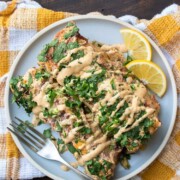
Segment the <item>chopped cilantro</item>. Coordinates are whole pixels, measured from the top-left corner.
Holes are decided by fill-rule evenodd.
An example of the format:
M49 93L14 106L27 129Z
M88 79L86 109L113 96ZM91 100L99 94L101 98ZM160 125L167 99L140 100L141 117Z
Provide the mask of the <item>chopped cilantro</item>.
M73 127L78 127L83 125L84 124L81 120L80 122L77 121L73 123Z
M98 161L98 158L94 158L94 159L87 161L86 164L87 168L90 173L90 174L99 176L102 179L109 179L106 177L107 176L102 174L106 173L111 167L112 165L113 164L105 160L101 161L103 162Z
M136 89L134 85L135 84L131 84L130 86L133 92L134 91L136 90Z
M44 121L40 120L39 119L38 126L45 123Z
M51 128L44 130L43 135L47 138L51 138L52 136Z
M128 108L128 103L125 101L123 106L117 111L114 117L115 118L120 118L125 111L126 108Z
M32 112L32 108L36 106L37 105L36 102L33 101L32 93L29 92L29 89L32 82L32 78L33 77L29 76L28 83L24 84L23 80L21 76L17 77L15 77L10 80L10 86L13 92L12 102L16 102L18 106L23 106L25 110L28 114ZM19 91L18 87L18 83L20 83L19 87L20 86L21 87Z
M80 29L76 26L74 26L69 32L64 35L64 38L67 39L70 37L71 37L77 34L79 30Z
M66 54L64 54L66 50L66 43L65 42L61 42L55 49L53 55L53 60L56 64L57 63L66 56L64 55Z
M56 108L47 109L49 108L43 108L43 116L46 117L53 117L53 118L57 116L59 112L60 111Z
M60 132L62 132L63 129L58 121L56 121L55 126L55 131Z
M89 128L87 127L83 127L77 132L79 132L83 135L87 134L91 134L92 132L93 131Z
M78 53L73 53L71 56L73 61L74 60L79 59L84 56L84 51L83 50L79 50L79 51L76 52Z
M70 50L75 49L73 48L78 48L79 47L79 43L77 41L75 42L69 42L67 45L67 49Z
M47 100L50 104L50 106L52 106L57 95L56 92L56 90L52 89L48 89L46 93L47 95Z
M66 145L69 151L73 154L76 152L80 153L78 152L80 151L76 149L72 144L73 143L70 143Z
M65 151L65 147L64 142L63 140L58 138L56 142L57 142L58 150L61 154L62 153Z
M57 46L57 45L59 41L58 39L56 39L52 40L49 44L49 47L52 47Z
M97 88L98 83L104 80L105 76L106 70L102 69L102 72L98 74L95 74L90 77L86 79L80 79L79 77L71 76L67 77L64 79L65 89L64 93L70 96L75 97L82 97L88 100L92 99L95 101L99 101L97 100L105 96L105 91L103 91L98 94L96 93L98 86Z
M115 83L113 78L110 83L111 83L111 86L113 90L117 90L116 89Z
M37 80L42 79L48 79L50 77L50 73L46 72L48 71L42 70L41 71L37 71L35 75L35 77Z
M63 140L58 138L57 142L58 146L60 144L64 144L64 141Z
M80 108L82 104L83 103L79 100L77 99L75 100L68 100L65 102L66 106L73 110L75 115L78 117L80 117L80 111L79 113L80 109Z
M131 62L132 60L133 62L133 58L128 54L127 53L127 58L125 62L123 64L124 66Z
M86 164L89 171L92 175L99 175L101 170L102 170L103 166L102 165L99 161L95 160L89 160L91 161L87 161Z
M47 60L46 56L49 49L50 48L57 45L58 43L58 39L56 39L54 40L48 44L47 43L41 51L37 58L38 58L38 61L42 62L46 62Z
M67 22L69 23L65 26L68 27L76 25L72 22Z
M57 140L57 144L58 150L60 153L64 153L66 149L66 147L63 140L58 138Z
M61 63L59 66L59 71L60 71L64 68L66 68L67 64L65 63Z
M30 87L33 82L32 76L33 75L29 74L28 83L28 87Z

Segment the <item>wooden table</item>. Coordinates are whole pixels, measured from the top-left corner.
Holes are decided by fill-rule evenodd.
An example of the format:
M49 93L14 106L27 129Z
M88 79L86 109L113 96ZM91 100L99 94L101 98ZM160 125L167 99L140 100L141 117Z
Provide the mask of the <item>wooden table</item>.
M180 0L35 0L38 2L44 7L50 9L58 11L64 11L73 12L77 13L84 14L94 11L98 11L106 15L112 14L118 17L126 14L130 14L136 16L140 18L150 19L151 18L156 14L161 12L164 8L173 3L175 3L180 4Z
M50 9L58 11L65 11L77 13L84 14L94 11L98 11L106 15L110 15L110 14L114 15L118 17L126 14L130 14L139 17L139 18L148 19L152 18L155 14L160 13L164 8L173 3L175 3L180 4L180 0L35 0L38 2L44 7ZM42 178L37 178L34 180L50 180L50 178L46 177Z

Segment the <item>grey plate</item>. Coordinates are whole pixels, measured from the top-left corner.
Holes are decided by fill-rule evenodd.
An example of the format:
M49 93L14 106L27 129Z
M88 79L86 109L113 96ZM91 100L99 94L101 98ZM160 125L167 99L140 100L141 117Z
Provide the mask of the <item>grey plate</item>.
M21 52L20 52L11 68L9 76L7 82L5 98L5 103L7 118L10 123L13 120L15 116L19 117L23 119L30 119L22 108L18 108L16 104L11 103L11 95L8 84L12 76L23 75L27 70L33 66L37 66L37 62L36 58L41 49L42 49L43 45L51 41L55 34L65 26L68 21L73 20L75 21L80 29L80 33L91 41L96 40L100 42L109 44L118 43L123 43L122 38L119 32L120 28L127 28L136 29L129 25L113 18L102 17L96 16L77 16L75 17L69 18L55 23L49 26L38 33L29 41ZM148 144L147 148L143 151L140 151L132 156L131 161L130 159L131 168L128 170L123 169L120 165L117 166L116 171L114 178L117 179L127 179L132 177L140 172L150 164L160 153L166 144L172 131L175 120L176 111L177 107L177 96L175 82L170 68L164 56L160 50L150 38L145 35L151 44L153 48L153 55L152 60L156 63L162 68L165 73L167 78L167 82L168 86L167 91L163 98L158 100L161 106L161 111L159 117L162 122L162 126L152 138ZM15 142L18 147L24 156L37 168L45 174L50 177L54 179L60 179L62 178L67 180L71 179L76 180L80 178L77 175L71 171L65 172L60 169L60 164L56 162L43 159L36 154L31 151L20 142L17 138L13 136ZM63 157L71 161L74 159L70 153L66 153ZM40 131L44 131L43 130L47 125L39 127Z

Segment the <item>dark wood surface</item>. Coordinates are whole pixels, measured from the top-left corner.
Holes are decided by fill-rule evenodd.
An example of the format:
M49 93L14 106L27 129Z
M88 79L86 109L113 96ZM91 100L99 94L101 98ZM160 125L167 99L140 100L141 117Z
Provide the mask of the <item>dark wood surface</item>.
M164 8L173 3L177 3L180 4L180 0L35 0L38 2L44 7L50 9L61 11L75 12L76 13L85 14L94 11L98 11L106 15L112 14L118 17L123 15L128 14L134 15L140 18L144 18L148 19L152 18L155 14L160 13Z
M155 14L160 13L164 8L173 3L176 3L180 5L180 0L35 0L38 2L44 7L50 9L58 11L64 11L77 13L81 14L85 14L94 11L98 11L106 15L110 15L108 14L114 15L118 17L127 14L133 15L138 17L142 19L148 19L152 18ZM33 180L50 180L50 178L46 177L42 178L37 178ZM6 0L4 1L8 1L10 0Z

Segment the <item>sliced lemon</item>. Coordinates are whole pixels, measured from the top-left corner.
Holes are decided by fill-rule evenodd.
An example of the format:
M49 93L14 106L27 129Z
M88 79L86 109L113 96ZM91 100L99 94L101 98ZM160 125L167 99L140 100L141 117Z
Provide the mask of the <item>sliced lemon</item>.
M136 76L150 89L159 96L162 97L164 94L166 90L167 85L166 78L165 74L164 73L159 66L152 62L151 62L144 60L135 60L126 65L127 68L133 72L135 76Z
M143 35L136 31L131 29L121 29L120 32L121 33L125 44L128 50L128 54L132 57L133 60L142 59L142 60L146 60L150 61L152 56L152 53L151 46L148 41Z

